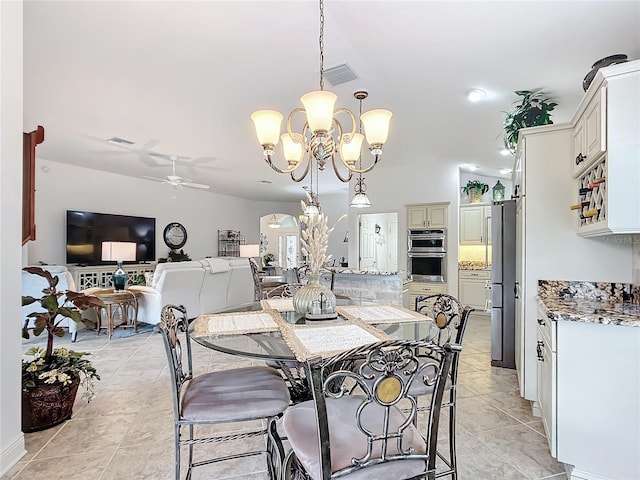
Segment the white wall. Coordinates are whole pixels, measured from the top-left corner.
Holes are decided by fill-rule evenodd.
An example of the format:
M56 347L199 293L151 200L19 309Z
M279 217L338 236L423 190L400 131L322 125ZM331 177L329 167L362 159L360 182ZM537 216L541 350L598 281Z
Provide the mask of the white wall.
M4 474L25 454L24 437L21 431L21 376L20 372L21 350L20 319L21 237L21 199L23 115L22 98L23 67L22 62L23 40L22 1L0 1L0 103L2 107L0 118L0 217L2 224L0 231L0 347L0 474Z
M163 229L169 222L178 221L187 228L187 242L183 249L193 260L209 256L217 256L217 230L239 230L248 243L259 243L260 216L273 211L289 211L297 207L292 203L259 202L188 188L178 189L173 199L174 189L167 184L72 166L38 158L36 170L36 217L37 239L28 245L28 263L33 264L41 261L51 264L66 264L66 209L150 217L156 218L156 257L166 257L169 251L162 238Z
M407 246L406 239L407 225L406 204L423 203L450 202L448 210L448 257L447 261L448 281L448 292L457 296L458 221L459 173L457 165L427 156L426 152L416 148L415 153L405 153L400 163L385 152L385 159L366 175L367 192L372 204L371 208L361 209L350 208L349 225L349 232L357 232L357 218L359 214L387 213L396 212L398 216L398 270L407 270ZM349 241L349 266L357 269L357 242Z

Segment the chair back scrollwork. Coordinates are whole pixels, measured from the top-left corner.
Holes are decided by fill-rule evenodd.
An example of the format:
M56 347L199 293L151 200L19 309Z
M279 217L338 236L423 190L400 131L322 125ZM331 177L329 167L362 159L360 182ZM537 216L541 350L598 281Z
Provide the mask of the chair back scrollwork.
M424 465L424 472L435 472L437 434L441 406L445 383L451 364L453 352L459 351L459 346L446 344L442 346L422 341L390 340L349 350L324 361L310 361L314 397L317 413L321 449L322 479L335 478L378 464L404 460L412 460ZM344 402L353 405L354 421L358 431L366 438L366 447L356 448L361 454L351 456L349 466L331 472L332 465L329 429L327 417L327 404L333 401ZM417 398L411 393L410 386L415 382L428 381L433 388L427 431L418 434L414 426L417 413Z
M161 311L161 320L159 327L162 334L168 358L172 383L174 410L177 419L180 415L180 400L182 388L184 384L193 378L193 373L190 338L187 332L188 326L187 313L185 307L173 305L165 305ZM183 351L183 344L180 338L184 338L184 347L187 350Z

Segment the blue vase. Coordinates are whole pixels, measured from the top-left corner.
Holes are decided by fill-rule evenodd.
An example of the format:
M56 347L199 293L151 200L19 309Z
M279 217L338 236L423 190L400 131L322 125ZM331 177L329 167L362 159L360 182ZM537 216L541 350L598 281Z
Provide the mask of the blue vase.
M112 274L112 282L114 286L115 290L124 290L127 278L127 273L123 270L121 261L117 261L117 267L116 271Z

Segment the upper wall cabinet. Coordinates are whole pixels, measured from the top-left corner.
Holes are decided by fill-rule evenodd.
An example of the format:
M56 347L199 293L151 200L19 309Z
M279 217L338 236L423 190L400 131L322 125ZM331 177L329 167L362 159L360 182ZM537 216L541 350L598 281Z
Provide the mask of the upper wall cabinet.
M460 232L459 245L484 245L490 243L489 236L491 208L489 205L460 205Z
M574 117L574 153L579 146L581 150L572 161L573 172L577 179L575 208L579 235L587 236L640 233L640 100L640 59L632 62L610 66L599 71Z
M430 228L447 228L448 218L448 202L444 203L420 204L411 205L407 205L407 224L409 229Z
M606 151L607 97L607 89L605 85L600 88L595 90L586 107L582 114L577 118L574 129L574 141L572 169L575 178L578 176L594 163Z

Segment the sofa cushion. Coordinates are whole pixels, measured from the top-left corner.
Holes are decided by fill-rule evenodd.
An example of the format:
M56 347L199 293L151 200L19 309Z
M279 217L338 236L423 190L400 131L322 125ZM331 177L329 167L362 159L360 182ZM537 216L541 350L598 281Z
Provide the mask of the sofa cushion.
M203 269L202 265L200 261L188 261L184 262L170 262L158 263L155 269L153 278L152 287L156 288L159 281L165 271L174 270L199 269Z
M231 269L231 265L227 259L219 258L206 258L199 261L208 273L218 273L229 272Z

